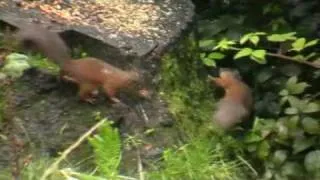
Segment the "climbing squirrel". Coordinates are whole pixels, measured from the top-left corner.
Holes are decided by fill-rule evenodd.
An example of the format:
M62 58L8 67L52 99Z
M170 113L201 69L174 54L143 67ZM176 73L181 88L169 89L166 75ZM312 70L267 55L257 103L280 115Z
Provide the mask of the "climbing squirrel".
M209 77L209 80L218 86L223 88L225 93L223 98L218 102L216 111L213 116L213 121L219 126L225 130L230 130L239 123L249 118L252 109L253 99L252 95L251 90L248 85L243 82L239 74L231 70L232 69L222 68L219 73L219 77L215 78L216 77Z
M133 69L128 71L123 70L96 58L88 57L72 60L69 49L58 33L50 31L36 24L28 24L19 29L14 35L15 38L18 42L19 46L26 49L39 51L49 59L60 65L60 78L63 80L70 81L77 84L79 88L78 94L81 100L91 103L94 103L94 96L100 86L113 103L117 103L121 101L116 96L119 90L129 89L136 90L136 85L141 84L141 78L137 70ZM149 98L149 92L145 89L138 90L138 95L145 98Z

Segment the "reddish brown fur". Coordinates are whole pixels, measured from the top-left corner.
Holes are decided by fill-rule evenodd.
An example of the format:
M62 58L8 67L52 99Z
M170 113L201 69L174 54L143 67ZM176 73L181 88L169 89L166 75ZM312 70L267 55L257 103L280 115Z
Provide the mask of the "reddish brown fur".
M233 72L229 71L222 71L219 78L211 78L213 82L217 85L221 87L225 90L225 94L223 98L218 102L217 110L214 115L214 119L219 125L225 129L229 129L238 123L247 118L250 114L252 107L253 100L250 88L236 76Z
M101 86L105 92L113 102L121 102L115 97L120 89L128 88L132 86L134 82L139 81L139 76L137 71L125 71L111 65L99 59L91 57L83 58L76 60L71 60L68 47L65 44L60 36L56 33L48 31L48 30L37 25L29 25L20 30L16 35L18 41L25 45L31 45L41 52L51 60L52 60L59 64L61 68L60 77L65 80L75 82L79 87L79 91L78 93L81 99L88 102L93 102L93 97L95 91ZM144 90L141 90L137 92L144 97L149 97L148 91Z
M71 61L67 61L64 65L61 72L61 76L66 79L70 80L79 84L80 89L79 92L80 98L89 101L93 100L90 97L92 92L101 86L106 94L108 95L113 102L120 102L115 96L120 89L129 88L133 85L133 83L139 81L139 74L135 71L124 71L98 59L90 57ZM140 95L144 96L143 94Z

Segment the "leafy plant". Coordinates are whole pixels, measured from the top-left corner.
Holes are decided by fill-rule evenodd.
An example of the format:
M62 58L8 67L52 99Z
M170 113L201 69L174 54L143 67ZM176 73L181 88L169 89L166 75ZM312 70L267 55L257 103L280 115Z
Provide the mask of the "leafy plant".
M207 53L202 53L201 56L202 61L208 66L216 66L216 60L222 60L225 56L224 51L237 51L233 57L236 60L247 57L252 60L260 64L267 64L267 57L271 57L283 60L295 62L308 65L316 68L320 68L320 64L318 63L318 59L319 55L313 52L311 53L304 53L306 49L311 47L317 45L318 41L317 39L308 41L304 38L299 38L295 36L296 33L273 34L269 35L263 32L256 32L254 33L250 33L243 35L239 42L232 40L223 39L214 46L212 44L204 43L200 43L204 49L210 49L214 52ZM265 48L260 43L262 38L269 43L279 43L271 46L272 47L278 47L275 52L274 48L269 49Z

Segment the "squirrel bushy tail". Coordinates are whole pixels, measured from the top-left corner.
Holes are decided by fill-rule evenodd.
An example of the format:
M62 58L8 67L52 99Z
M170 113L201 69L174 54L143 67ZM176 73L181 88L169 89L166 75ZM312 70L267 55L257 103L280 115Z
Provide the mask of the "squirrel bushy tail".
M52 32L47 29L35 24L30 24L26 25L23 25L14 35L20 46L21 46L25 49L30 50L35 50L40 52L50 60L55 61L53 62L57 63L61 68L64 63L65 62L71 59L70 50L58 33Z

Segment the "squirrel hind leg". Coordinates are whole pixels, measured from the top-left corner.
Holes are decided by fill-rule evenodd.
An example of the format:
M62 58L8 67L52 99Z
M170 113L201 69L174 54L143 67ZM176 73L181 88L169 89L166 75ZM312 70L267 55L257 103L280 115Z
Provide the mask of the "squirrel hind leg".
M105 93L111 101L113 103L121 103L121 101L116 97L116 93L117 93L116 89L109 85L110 84L105 83L104 85L103 83L103 89Z
M86 83L81 83L83 84L79 84L79 90L78 94L81 100L92 104L95 102L94 93L97 89L97 85Z

